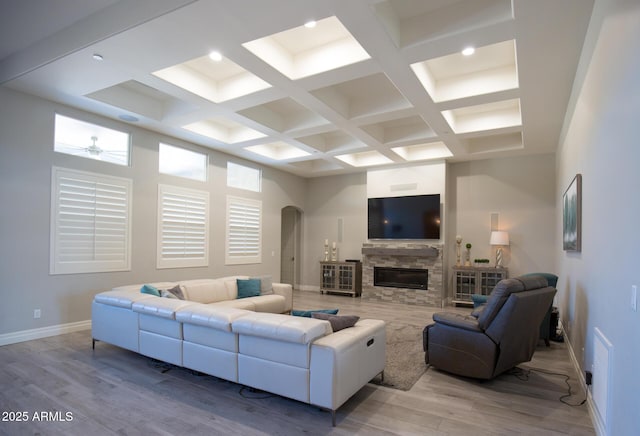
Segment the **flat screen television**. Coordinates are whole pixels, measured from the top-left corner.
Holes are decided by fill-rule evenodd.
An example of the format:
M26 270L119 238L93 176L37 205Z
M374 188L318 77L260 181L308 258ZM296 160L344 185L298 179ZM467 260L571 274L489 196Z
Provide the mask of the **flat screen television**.
M440 195L435 193L430 195L423 195L375 198L368 198L368 239L440 239Z

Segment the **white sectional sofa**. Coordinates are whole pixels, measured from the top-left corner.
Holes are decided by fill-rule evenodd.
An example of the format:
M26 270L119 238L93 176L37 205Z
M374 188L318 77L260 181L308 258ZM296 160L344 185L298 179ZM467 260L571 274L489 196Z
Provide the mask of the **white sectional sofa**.
M335 412L340 406L374 377L383 372L385 360L385 322L378 320L360 320L352 327L334 332L329 321L269 312L291 312L292 304L290 285L273 284L274 294L235 300L233 284L238 277L179 282L186 291L185 300L164 298L140 293L140 285L125 286L95 295L92 307L92 333L95 347L95 340L107 342L165 362L195 370L227 380L318 406L332 411L332 421L335 426ZM174 287L176 283L155 283L158 289ZM284 298L283 306L276 303ZM226 292L226 299L218 298Z

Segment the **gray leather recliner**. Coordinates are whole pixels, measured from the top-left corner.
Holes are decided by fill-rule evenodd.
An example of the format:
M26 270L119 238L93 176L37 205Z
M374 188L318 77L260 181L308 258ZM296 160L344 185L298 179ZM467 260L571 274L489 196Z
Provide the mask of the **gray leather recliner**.
M450 312L435 313L433 317L434 323L425 327L423 334L423 345L425 353L425 362L439 369L459 375L482 379L490 379L515 366L520 363L531 360L539 339L539 330L542 321L552 302L557 289L547 285L547 280L539 275L506 279L499 282L492 291L486 304L468 315Z

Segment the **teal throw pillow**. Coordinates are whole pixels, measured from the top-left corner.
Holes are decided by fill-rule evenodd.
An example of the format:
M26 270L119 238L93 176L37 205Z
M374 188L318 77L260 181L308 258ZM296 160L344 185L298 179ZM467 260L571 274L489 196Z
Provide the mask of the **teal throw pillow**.
M337 314L339 309L322 309L318 310L306 310L308 311L300 310L292 310L292 315L294 316L307 317L311 318L314 312L315 313L323 313L327 314L336 315Z
M476 308L486 303L489 297L488 295L475 294L471 294L471 298L473 302L473 307Z
M146 284L141 287L140 293L147 294L156 296L160 297L161 295L159 290L155 287L151 285Z
M258 279L237 279L237 286L238 290L237 295L237 299L258 296L260 295L261 285L261 281Z

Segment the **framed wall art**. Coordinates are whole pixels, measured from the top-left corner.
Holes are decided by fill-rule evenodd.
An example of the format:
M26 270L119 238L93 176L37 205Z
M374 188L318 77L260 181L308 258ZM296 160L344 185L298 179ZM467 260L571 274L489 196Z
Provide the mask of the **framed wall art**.
M569 185L563 195L563 250L568 251L581 251L581 219L582 207L581 203L582 179L581 174L577 174Z

